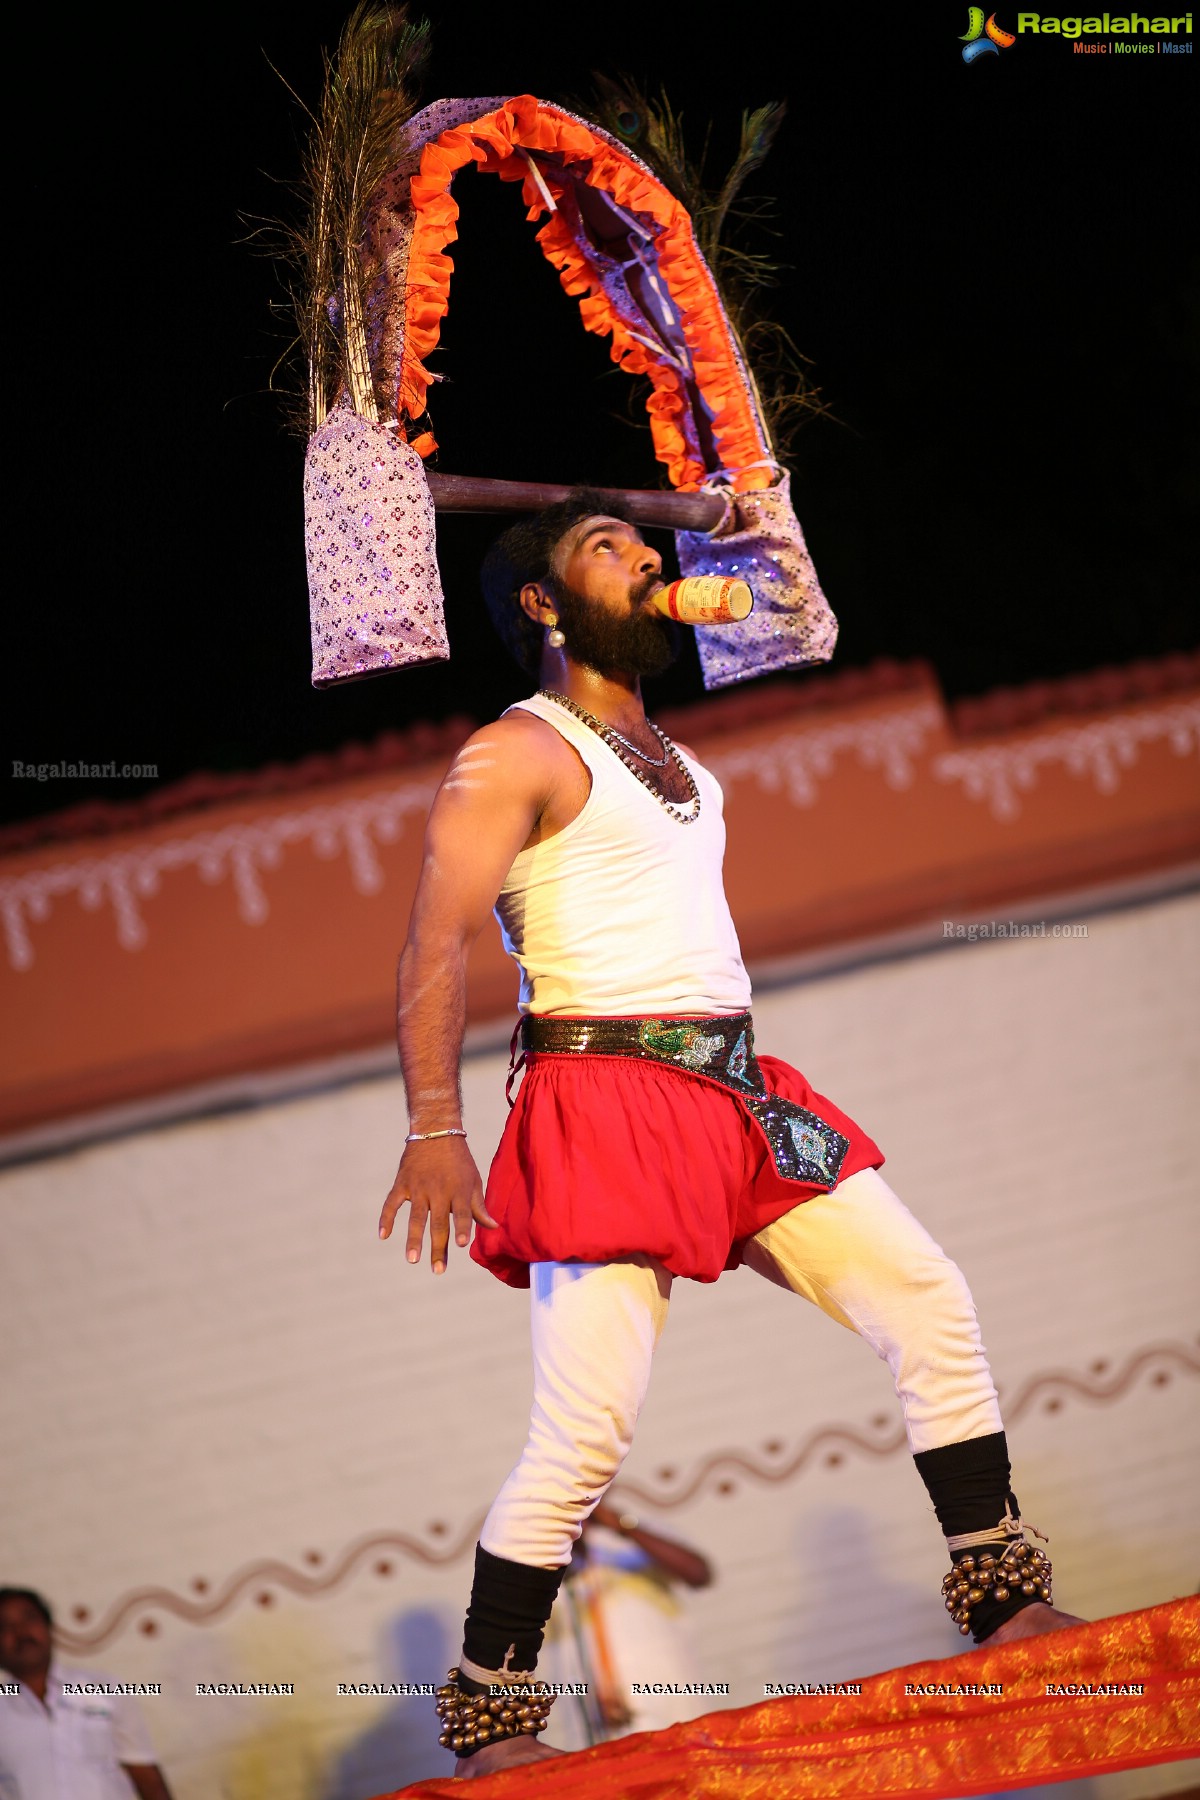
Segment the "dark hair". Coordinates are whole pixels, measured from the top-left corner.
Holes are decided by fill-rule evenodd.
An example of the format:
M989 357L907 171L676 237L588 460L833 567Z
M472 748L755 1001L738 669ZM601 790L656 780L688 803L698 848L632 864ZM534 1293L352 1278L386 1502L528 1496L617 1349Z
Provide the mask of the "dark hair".
M551 562L555 548L568 531L588 517L600 515L632 523L625 508L613 504L610 496L588 487L573 488L565 501L552 505L510 527L491 545L480 570L484 597L493 625L506 647L521 667L534 676L539 670L543 637L541 627L526 614L520 603L521 589L530 583L545 582L551 574Z
M47 1602L37 1593L31 1590L14 1587L2 1587L0 1591L0 1607L11 1600L19 1600L27 1603L40 1613L48 1628L53 1629L53 1618Z

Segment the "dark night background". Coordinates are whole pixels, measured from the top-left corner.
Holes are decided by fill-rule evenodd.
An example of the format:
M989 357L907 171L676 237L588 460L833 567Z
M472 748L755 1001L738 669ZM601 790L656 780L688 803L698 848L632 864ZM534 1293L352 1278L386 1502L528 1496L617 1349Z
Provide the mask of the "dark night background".
M797 510L842 630L837 667L922 655L952 698L1191 647L1200 635L1188 512L1195 492L1196 264L1191 225L1196 56L1082 56L1065 39L1021 37L1012 49L964 66L959 49L967 8L953 0L913 8L480 6L430 1L435 53L425 99L449 94L579 96L593 67L664 84L698 139L713 120L713 172L733 145L740 108L783 97L790 114L754 189L777 196L774 252L787 267L771 305L806 355L833 417L805 424L790 457ZM8 339L15 390L15 545L5 677L4 810L9 819L146 792L148 784L12 780L10 759L157 762L161 786L192 771L248 769L457 713L484 719L524 691L483 617L474 571L496 523L462 516L438 524L453 662L318 694L311 690L298 439L288 436L267 379L287 336L269 307L283 292L274 268L243 245L239 216L287 211L303 122L268 59L309 100L318 94L320 44L333 44L348 6L299 4L167 13L152 27L95 13L76 26L18 173L12 274L20 322ZM470 172L456 181L461 236L432 402L443 470L502 476L659 486L648 433L625 420L627 386L539 253L516 190ZM691 652L651 698L677 704L703 692Z

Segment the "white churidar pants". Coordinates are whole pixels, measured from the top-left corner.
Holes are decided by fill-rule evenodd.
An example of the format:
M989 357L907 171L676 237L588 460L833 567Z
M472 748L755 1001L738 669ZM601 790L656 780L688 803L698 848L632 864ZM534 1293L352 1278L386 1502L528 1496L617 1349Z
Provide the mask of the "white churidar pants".
M867 1169L798 1206L756 1235L744 1248L746 1266L803 1297L867 1341L891 1371L913 1453L1001 1431L1002 1420L970 1293L963 1276L875 1170ZM547 1569L567 1564L580 1530L626 1457L648 1385L653 1354L665 1323L673 1277L655 1258L639 1255L607 1264L545 1263L531 1266L534 1393L527 1445L486 1517L480 1540L486 1550L509 1560Z

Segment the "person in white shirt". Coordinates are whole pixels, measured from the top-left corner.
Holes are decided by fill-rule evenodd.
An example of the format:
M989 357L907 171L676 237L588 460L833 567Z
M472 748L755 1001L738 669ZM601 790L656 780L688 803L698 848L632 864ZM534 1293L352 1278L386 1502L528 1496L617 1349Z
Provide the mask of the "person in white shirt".
M122 1685L94 1669L74 1668L61 1663L53 1654L53 1621L49 1607L37 1592L12 1587L0 1589L0 1800L129 1800L134 1793L142 1800L172 1800L141 1714L132 1698L118 1690Z
M556 1742L567 1751L635 1732L661 1729L714 1709L713 1684L706 1682L686 1623L679 1588L698 1590L712 1583L712 1567L700 1552L647 1526L633 1512L602 1501L594 1510L575 1546L558 1601L550 1617L540 1668L547 1682L564 1684L577 1701L556 1724ZM577 1684L587 1687L585 1695L572 1693Z

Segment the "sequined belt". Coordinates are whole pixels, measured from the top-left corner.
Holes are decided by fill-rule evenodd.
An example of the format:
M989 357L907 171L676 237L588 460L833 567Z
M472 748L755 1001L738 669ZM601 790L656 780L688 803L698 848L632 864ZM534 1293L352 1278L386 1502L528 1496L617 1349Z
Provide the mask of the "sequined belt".
M827 1188L835 1186L850 1140L814 1113L769 1091L754 1053L753 1022L749 1013L698 1018L557 1018L526 1015L519 1029L524 1050L531 1055L587 1054L649 1060L713 1082L737 1097L754 1119L767 1140L776 1169L783 1178Z

